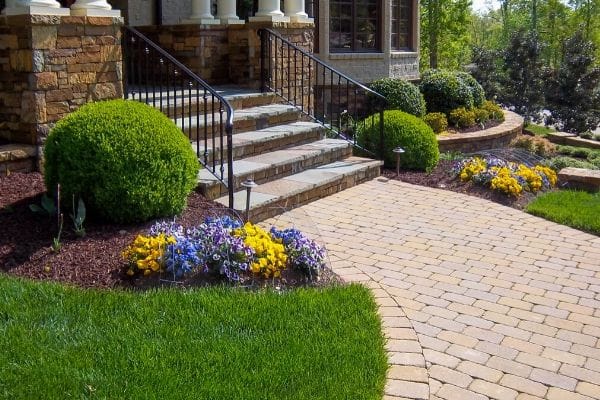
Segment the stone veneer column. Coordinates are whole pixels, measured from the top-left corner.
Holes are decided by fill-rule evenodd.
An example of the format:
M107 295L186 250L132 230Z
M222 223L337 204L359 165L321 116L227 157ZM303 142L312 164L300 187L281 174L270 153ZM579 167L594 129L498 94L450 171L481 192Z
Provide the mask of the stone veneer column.
M4 46L0 46L0 129L0 137L13 142L42 146L48 133L56 122L87 102L119 98L123 98L121 34L122 18L101 17L29 15L0 15L0 35Z
M284 15L280 8L280 0L259 0L258 6L258 10L254 17L250 17L249 20L251 22L261 22L265 21L270 22L289 22L290 18Z
M108 17L120 17L120 10L113 10L111 5L105 0L77 0L71 7L71 15L76 16L85 16Z
M7 15L21 15L25 14L30 15L69 15L69 9L65 8L61 8L59 3L54 0L7 0L6 4L6 8L2 10L2 14Z
M284 5L285 16L289 17L291 22L304 23L314 23L314 18L308 18L308 14L304 11L305 9L305 0L286 0L286 2Z

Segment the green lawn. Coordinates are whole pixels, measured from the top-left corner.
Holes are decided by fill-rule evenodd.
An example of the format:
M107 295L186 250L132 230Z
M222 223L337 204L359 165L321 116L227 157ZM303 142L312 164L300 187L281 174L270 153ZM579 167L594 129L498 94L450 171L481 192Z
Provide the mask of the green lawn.
M600 235L600 193L592 194L583 191L563 190L544 193L527 205L526 211L530 213L555 222Z
M525 127L525 129L531 132L537 136L540 136L545 137L548 133L552 132L556 132L556 130L551 128L540 125L532 124L530 124Z
M387 361L376 306L368 289L357 285L320 289L303 289L283 294L268 291L256 292L223 288L187 290L158 290L141 293L121 291L94 291L71 288L56 284L24 281L0 274L0 398L11 399L102 399L382 399Z

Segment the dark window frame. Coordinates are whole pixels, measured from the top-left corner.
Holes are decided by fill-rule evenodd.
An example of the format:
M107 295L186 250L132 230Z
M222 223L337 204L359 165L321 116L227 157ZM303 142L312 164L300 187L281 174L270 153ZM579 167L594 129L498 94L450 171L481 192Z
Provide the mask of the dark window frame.
M414 0L391 0L391 18L390 41L390 47L391 51L414 51L413 31L414 27L414 21L415 17L414 12L415 7ZM406 9L406 19L400 18L402 8ZM404 29L399 29L404 21Z
M329 34L329 53L381 53L383 48L382 43L383 25L382 27L383 0L375 0L376 14L376 18L358 18L358 8L361 6L368 6L368 0L331 0L329 5L330 9ZM351 13L350 17L351 25L351 32L345 32L341 30L334 32L332 29L332 7L341 7L342 4L347 6L349 2L351 6ZM359 32L358 25L361 20L363 21L374 20L375 26L374 38L375 42L373 48L368 48L360 47L358 38L360 34ZM332 33L337 34L350 34L350 48L342 47L334 47L332 43ZM340 21L343 19L338 17Z

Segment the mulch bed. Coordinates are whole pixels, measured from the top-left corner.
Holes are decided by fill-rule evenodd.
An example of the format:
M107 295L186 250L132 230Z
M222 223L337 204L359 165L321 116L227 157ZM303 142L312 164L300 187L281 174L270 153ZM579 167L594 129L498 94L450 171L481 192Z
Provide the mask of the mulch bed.
M64 215L64 227L61 238L62 247L59 252L52 252L51 244L58 231L56 217L33 213L28 206L32 204L40 204L45 188L42 175L38 173L13 173L8 176L0 176L0 253L0 270L18 276L36 279L60 281L82 287L109 288L117 287L130 288L146 288L166 283L158 279L170 277L132 278L125 274L125 266L120 252L133 241L137 234L144 233L155 221L126 225L105 224L86 220L84 225L86 232L85 237L79 238L73 233L70 216ZM198 193L194 192L188 198L188 205L182 215L177 217L177 222L185 227L196 226L206 218L227 214L227 209L218 203L208 200ZM301 276L293 271L286 270L276 285L282 288L305 285ZM186 286L208 285L224 282L213 277L193 277L177 283ZM322 286L339 282L339 278L326 268L319 281L310 284L314 286ZM269 285L272 282L249 282L254 286Z

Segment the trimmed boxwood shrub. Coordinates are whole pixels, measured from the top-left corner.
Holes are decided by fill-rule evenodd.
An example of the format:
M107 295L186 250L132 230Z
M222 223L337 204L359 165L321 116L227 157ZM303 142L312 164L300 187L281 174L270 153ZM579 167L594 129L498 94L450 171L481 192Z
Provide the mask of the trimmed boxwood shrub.
M410 114L397 110L386 110L384 114L384 133L385 165L391 168L396 166L396 157L392 150L400 145L405 151L401 158L401 167L408 169L423 170L429 172L437 165L439 158L439 150L436 137L432 130L423 120ZM379 126L379 113L366 119L363 124L359 124L358 137L359 145L375 153L379 152L380 135Z
M437 134L442 132L446 130L448 126L448 122L445 114L441 113L428 113L423 117L423 121L432 128L433 132Z
M117 222L143 221L155 217L175 215L183 210L188 195L196 185L199 163L187 139L173 122L158 110L139 102L122 100L113 100L87 104L58 122L48 137L45 147L45 181L49 190L56 190L57 183L61 184L61 198L65 199L64 204L70 204L73 195L84 200L89 213L108 221Z
M374 81L371 85L371 88L385 97L388 103L386 109L397 109L416 116L421 117L425 115L426 109L425 101L417 86L407 81L400 79L386 78Z
M489 115L492 120L500 121L504 121L504 113L501 107L492 101L486 100L481 106L480 108L485 110L488 111Z
M429 70L423 74L421 83L419 87L425 99L428 111L433 112L441 112L448 115L452 110L462 107L469 109L482 105L485 99L485 93L479 84L468 73L460 72L437 70Z
M452 125L458 128L467 128L475 125L476 121L476 113L472 110L468 110L463 107L461 107L451 111L449 116L449 120Z

